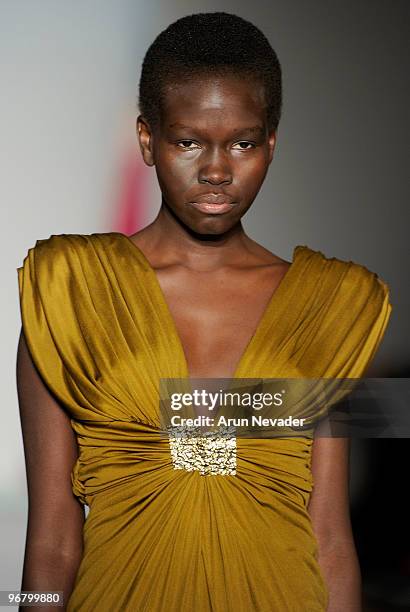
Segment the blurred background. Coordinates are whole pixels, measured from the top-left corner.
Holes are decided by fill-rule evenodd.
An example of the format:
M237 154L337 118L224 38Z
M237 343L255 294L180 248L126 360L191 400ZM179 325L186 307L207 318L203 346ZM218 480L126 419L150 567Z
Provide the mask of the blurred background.
M120 231L130 235L154 219L159 209L160 197L154 169L143 166L135 134L137 88L143 55L157 34L178 17L193 13L221 10L238 14L261 28L277 52L283 71L284 103L274 160L261 192L244 219L245 230L277 255L289 260L297 243L319 250L327 256L362 263L390 285L393 311L387 333L367 377L409 377L409 210L406 200L408 179L405 164L409 100L408 67L408 1L289 2L285 0L244 2L106 0L63 3L50 0L0 0L0 52L2 92L0 103L2 146L0 152L2 237L0 262L3 281L2 341L0 353L3 396L0 486L0 521L1 529L0 590L20 589L27 515L27 495L15 376L17 343L20 326L17 269L36 240L55 234ZM354 532L362 568L365 608L368 612L410 610L410 565L408 515L405 496L408 481L409 449L408 439L352 440L351 473L351 506Z

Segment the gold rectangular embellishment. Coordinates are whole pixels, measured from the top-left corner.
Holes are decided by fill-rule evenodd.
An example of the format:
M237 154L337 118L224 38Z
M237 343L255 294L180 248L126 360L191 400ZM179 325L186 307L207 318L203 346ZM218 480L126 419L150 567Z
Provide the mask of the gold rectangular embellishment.
M170 450L174 469L184 469L188 471L198 470L201 475L236 475L236 452L237 448L236 437L233 433L234 427L221 427L216 431L208 431L200 436L198 427L180 426L168 427Z

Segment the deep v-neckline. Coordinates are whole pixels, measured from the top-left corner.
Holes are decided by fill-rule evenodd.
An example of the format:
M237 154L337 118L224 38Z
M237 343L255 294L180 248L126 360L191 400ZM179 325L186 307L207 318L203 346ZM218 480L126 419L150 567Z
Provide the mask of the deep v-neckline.
M129 246L133 257L136 257L139 263L143 263L152 281L152 284L155 289L159 309L161 314L169 325L168 329L171 329L179 351L183 365L184 378L193 380L199 377L191 377L184 347L175 321L161 286L155 270L143 252L129 236L120 232L110 232L111 235L117 236ZM261 333L265 323L275 308L277 304L281 303L292 284L298 258L296 257L299 246L295 246L293 250L292 260L288 269L271 295L258 321L255 329L248 341L235 367L233 375L230 377L232 380L237 378L242 366L253 347L257 345Z

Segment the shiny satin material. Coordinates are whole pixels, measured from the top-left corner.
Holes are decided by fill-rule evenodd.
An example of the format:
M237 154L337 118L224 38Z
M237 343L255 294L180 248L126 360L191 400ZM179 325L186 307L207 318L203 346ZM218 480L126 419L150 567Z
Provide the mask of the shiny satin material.
M312 438L304 437L265 439L237 439L235 475L206 474L173 468L169 442L160 432L158 379L188 377L187 363L178 333L153 268L138 247L124 234L113 232L87 235L64 234L37 241L18 270L22 324L30 351L42 378L68 412L79 444L79 456L72 472L73 493L90 508L84 527L84 553L67 611L227 612L326 611L328 592L317 559L317 545L307 508L313 485L311 469ZM361 377L382 339L391 311L387 285L364 266L327 257L305 246L295 247L292 264L271 299L236 368L235 377L311 377Z

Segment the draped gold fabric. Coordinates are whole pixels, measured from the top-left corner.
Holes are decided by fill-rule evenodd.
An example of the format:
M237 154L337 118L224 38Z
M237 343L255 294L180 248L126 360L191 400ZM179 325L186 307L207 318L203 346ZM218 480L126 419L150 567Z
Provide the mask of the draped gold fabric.
M123 234L112 232L87 235L64 234L37 241L18 270L22 324L31 355L44 381L68 413L79 444L79 456L72 472L73 493L90 508L84 527L84 554L67 608L68 612L132 612L247 612L326 611L328 593L317 559L317 545L307 508L313 485L311 466L312 439L305 437L265 439L237 439L236 475L208 475L173 467L168 439L160 433L158 393L159 379L189 377L182 345L153 268L135 244ZM391 312L387 285L364 266L327 257L305 246L295 247L292 264L269 303L236 369L235 378L256 377L362 377L382 338Z

